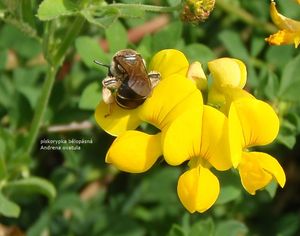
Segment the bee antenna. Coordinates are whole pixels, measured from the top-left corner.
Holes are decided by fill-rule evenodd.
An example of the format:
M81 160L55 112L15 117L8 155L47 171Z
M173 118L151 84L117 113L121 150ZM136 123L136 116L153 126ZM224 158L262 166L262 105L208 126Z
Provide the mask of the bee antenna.
M105 64L96 60L93 61L93 62L98 65L104 66L105 67L110 68L110 65Z

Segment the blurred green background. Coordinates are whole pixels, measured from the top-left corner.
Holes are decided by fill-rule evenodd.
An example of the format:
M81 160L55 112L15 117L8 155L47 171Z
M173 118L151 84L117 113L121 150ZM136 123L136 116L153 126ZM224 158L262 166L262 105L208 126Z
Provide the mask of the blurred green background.
M226 235L275 235L288 236L300 234L300 155L300 105L300 61L299 50L292 46L268 46L263 40L276 30L269 19L269 0L216 0L215 9L207 20L198 24L182 23L178 11L171 11L168 15L157 12L150 12L129 6L122 8L107 7L103 0L1 0L0 5L0 202L0 235L44 235L150 236L163 235L171 236ZM277 157L285 171L288 180L284 189L277 189L275 182L252 197L243 190L238 176L233 172L218 174L221 184L221 194L215 205L205 213L189 214L180 203L176 191L177 178L184 170L180 167L168 167L162 160L145 174L132 174L122 173L105 163L105 154L114 138L102 131L96 124L93 116L94 110L101 98L101 80L106 76L107 70L92 63L95 59L108 64L113 54L123 48L132 48L138 51L148 62L155 53L162 49L173 48L183 51L191 62L200 61L207 73L207 61L221 57L233 57L243 60L247 66L248 74L247 89L257 97L271 103L278 112L281 122L280 133L273 144L261 149ZM45 92L43 85L51 76L51 67L55 72L50 98L37 134L30 137L34 117L39 109L40 96ZM77 145L81 150L41 150L42 140L92 140L92 143ZM300 20L300 6L293 0L277 0L281 14ZM181 1L142 0L136 1L122 0L117 3L139 3L160 6L174 6Z

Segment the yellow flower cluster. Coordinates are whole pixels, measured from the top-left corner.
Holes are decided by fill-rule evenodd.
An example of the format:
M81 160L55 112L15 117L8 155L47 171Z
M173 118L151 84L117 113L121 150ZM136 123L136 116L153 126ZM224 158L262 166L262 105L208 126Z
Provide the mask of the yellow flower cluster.
M300 43L300 21L297 21L284 16L277 11L275 1L271 1L270 9L270 13L272 20L277 27L278 27L279 31L265 39L269 44L274 45L279 45L294 44L296 48L297 48ZM296 1L300 4L300 0Z
M152 59L149 69L160 72L162 79L154 89L150 97L140 106L133 110L125 110L113 104L111 115L106 116L108 107L102 100L95 111L95 119L102 129L117 137L109 149L106 156L106 162L112 164L122 171L137 173L146 172L162 155L167 163L172 166L177 166L187 162L189 167L178 179L177 191L180 201L189 212L203 212L210 208L217 199L220 191L219 180L211 170L224 171L234 168L238 169L243 187L251 194L255 194L256 190L262 189L274 178L282 188L285 183L285 173L276 159L265 153L248 151L253 146L270 144L276 137L279 129L279 119L270 105L254 97L243 89L246 83L247 73L244 63L236 59L224 58L213 60L207 64L214 81L208 90L207 79L199 62L189 64L184 54L173 49L159 51ZM155 134L148 134L135 129L144 121L156 127L160 131ZM207 101L205 105L201 90L208 91Z

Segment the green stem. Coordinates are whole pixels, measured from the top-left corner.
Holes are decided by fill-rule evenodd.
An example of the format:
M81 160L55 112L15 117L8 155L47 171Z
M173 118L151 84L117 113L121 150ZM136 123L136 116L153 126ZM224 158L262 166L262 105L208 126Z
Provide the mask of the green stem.
M67 50L76 36L78 35L85 21L85 19L81 16L77 16L72 24L69 28L59 48L54 56L54 60L52 61L56 64L54 65L59 65L63 59Z
M272 24L260 21L248 12L243 9L239 7L228 3L227 1L223 0L217 0L216 3L218 7L219 7L228 13L236 16L241 20L250 25L258 27L262 29L266 32L269 33L273 33L276 31L276 27Z
M79 16L75 18L75 19L67 32L55 54L53 56L53 60L49 63L46 80L45 81L42 89L40 98L36 108L34 116L25 148L26 153L29 154L31 153L38 135L44 116L44 114L48 105L49 100L55 79L56 74L58 70L59 66L72 42L80 31L84 23L83 17ZM44 52L47 53L52 53L50 52ZM49 40L46 41L49 42Z
M181 9L182 5L180 4L173 6L158 6L139 4L128 4L116 3L114 4L110 4L106 6L108 7L112 7L121 9L124 8L140 9L141 10L153 12L158 12L163 13L172 12Z
M30 154L33 148L35 142L37 138L38 134L44 115L45 111L47 107L50 96L55 79L56 71L57 73L57 68L53 67L54 66L49 66L45 82L42 89L40 98L36 108L32 124L27 141L27 145L25 146L25 150L27 154Z

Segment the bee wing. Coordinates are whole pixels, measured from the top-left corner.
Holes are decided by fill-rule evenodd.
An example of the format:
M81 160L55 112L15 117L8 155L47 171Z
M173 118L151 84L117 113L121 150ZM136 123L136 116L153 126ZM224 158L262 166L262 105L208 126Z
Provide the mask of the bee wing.
M146 74L146 76L143 74L134 74L136 75L131 75L128 81L128 85L133 91L139 95L144 97L149 95L151 91L151 82L148 77Z

